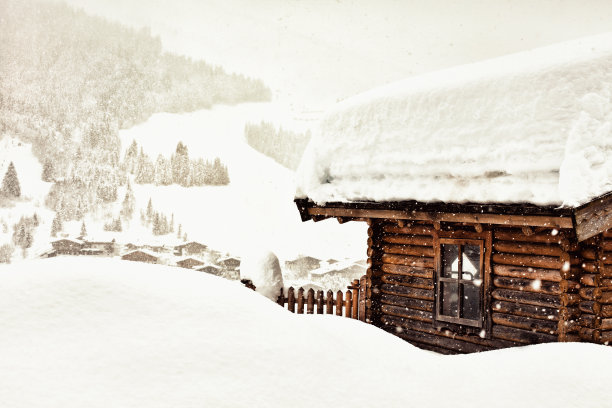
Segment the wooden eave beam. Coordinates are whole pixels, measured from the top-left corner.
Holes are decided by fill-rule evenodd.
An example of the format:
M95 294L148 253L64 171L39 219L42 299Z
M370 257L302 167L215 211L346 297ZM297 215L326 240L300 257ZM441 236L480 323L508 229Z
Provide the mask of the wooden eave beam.
M571 217L535 215L521 216L523 215L493 214L455 213L412 211L372 209L360 209L336 207L324 207L313 205L309 205L305 210L309 217L339 217L395 219L438 222L464 222L480 224L491 224L521 226L531 226L553 228L573 228L573 222Z
M576 231L578 241L583 241L607 230L612 228L612 192L597 198L586 204L575 209Z

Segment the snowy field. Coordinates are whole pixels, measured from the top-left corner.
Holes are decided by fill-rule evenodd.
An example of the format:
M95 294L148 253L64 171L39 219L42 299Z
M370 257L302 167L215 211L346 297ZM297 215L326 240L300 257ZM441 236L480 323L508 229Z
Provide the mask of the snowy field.
M0 325L3 334L0 338L0 405L13 408L28 407L284 407L288 406L419 407L612 407L608 375L612 362L612 348L590 344L549 344L463 356L442 356L418 349L381 330L354 320L329 316L290 314L260 295L232 282L209 275L175 268L113 260L62 257L0 266Z
M250 251L254 245L272 250L282 259L291 259L300 253L325 258L334 257L365 258L367 236L365 223L351 223L340 226L336 221L302 223L293 200L295 193L295 173L253 149L245 142L244 129L246 123L258 123L263 120L301 130L305 122L274 104L260 103L231 106L217 106L212 109L183 114L157 113L144 123L120 132L124 150L135 140L154 161L159 153L168 158L174 152L179 141L187 146L190 158L200 157L211 160L217 156L227 165L231 182L229 186L210 186L186 188L176 186L135 185L136 209L145 209L150 197L155 209L169 215L174 212L176 224L182 224L190 239L200 240L208 245L240 256Z

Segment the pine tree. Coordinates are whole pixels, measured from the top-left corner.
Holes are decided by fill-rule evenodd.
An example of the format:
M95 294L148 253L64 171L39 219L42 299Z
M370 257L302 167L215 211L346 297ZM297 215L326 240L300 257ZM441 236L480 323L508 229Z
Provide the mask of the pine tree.
M152 204L152 199L150 198L148 202L147 208L146 211L147 220L150 221L154 215L154 212Z
M86 226L84 220L83 221L81 226L80 235L81 237L85 237L87 235L87 231Z
M16 198L20 197L21 193L20 186L16 171L13 162L10 162L9 166L5 174L0 192L4 195L12 198Z
M179 238L180 239L182 235L182 226L180 223L178 226L177 234L177 238Z
M50 182L54 181L54 166L52 161L48 159L44 161L42 172L41 179L46 182Z
M52 222L51 229L51 235L52 237L56 237L59 232L63 229L61 218L58 212L56 214Z
M171 217L171 219L169 227L169 232L172 233L174 232L174 215L172 212Z
M122 204L121 214L126 220L130 220L132 218L134 211L134 206L135 198L131 186L128 181L126 194L124 200Z

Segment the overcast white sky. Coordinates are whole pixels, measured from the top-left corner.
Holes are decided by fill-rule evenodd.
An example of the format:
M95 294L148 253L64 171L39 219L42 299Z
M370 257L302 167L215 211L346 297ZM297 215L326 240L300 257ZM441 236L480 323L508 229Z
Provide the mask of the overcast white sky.
M300 106L319 107L373 87L420 73L471 62L588 35L612 31L612 0L429 0L415 1L373 0L335 1L307 0L67 0L70 4L82 6L86 11L138 26L150 25L153 32L160 35L165 46L170 50L203 59L231 70L264 79L273 89L276 98Z

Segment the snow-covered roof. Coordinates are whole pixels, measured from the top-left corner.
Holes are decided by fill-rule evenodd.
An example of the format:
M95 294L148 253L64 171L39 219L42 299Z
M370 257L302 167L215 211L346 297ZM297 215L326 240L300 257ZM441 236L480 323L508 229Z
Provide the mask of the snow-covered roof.
M540 205L578 206L612 190L612 33L586 38L419 76L385 86L344 101L325 116L307 149L299 169L297 197L307 197L318 203L341 201L390 201L415 200L424 202L529 203Z
M152 257L159 258L160 256L160 254L150 251L146 249L134 249L136 250L129 251L121 255L123 257L127 255L133 254L138 252L143 253Z

